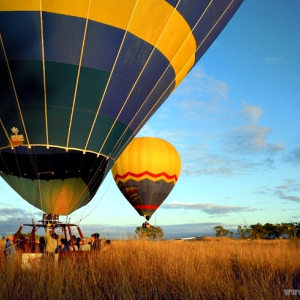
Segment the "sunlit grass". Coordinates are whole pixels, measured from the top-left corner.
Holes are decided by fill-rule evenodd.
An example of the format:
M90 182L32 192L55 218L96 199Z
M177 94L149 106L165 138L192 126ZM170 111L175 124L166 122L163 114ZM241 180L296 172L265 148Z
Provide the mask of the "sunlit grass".
M114 241L111 247L107 253L97 253L92 251L90 256L75 259L67 258L61 259L56 268L52 263L45 260L41 267L28 270L22 270L19 256L15 264L8 269L2 258L0 273L0 299L132 299L285 299L283 289L300 289L300 240L247 241L212 239L207 241L165 241L151 242L131 240L127 241Z

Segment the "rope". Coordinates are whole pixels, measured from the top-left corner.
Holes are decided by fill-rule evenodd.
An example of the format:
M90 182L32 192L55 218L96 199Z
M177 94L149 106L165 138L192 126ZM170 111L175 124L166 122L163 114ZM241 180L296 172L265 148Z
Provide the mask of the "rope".
M90 0L86 19L84 32L82 45L79 62L78 66L78 70L76 80L76 82L74 94L72 107L71 112L69 127L66 145L66 151L67 151L69 146L69 142L72 124L73 117L75 106L79 81L81 69L82 60L83 56L84 48L86 39L86 35L88 26L89 17L91 4L91 0Z
M128 32L128 29L130 25L135 11L137 6L138 0L136 2L129 21L125 32L120 46L115 60L111 71L107 82L101 99L91 128L86 144L84 150L85 151L89 142L91 135L97 119L101 107L108 88L111 78L114 72L115 67L119 57L124 43ZM99 151L99 155L104 147L102 146ZM104 145L107 139L107 136L103 144ZM111 130L113 127L112 125Z
M93 209L83 217L82 216L78 222L80 222L88 217L97 207L103 199L108 189L109 188L113 178L110 179L112 180L110 180L108 185L105 190L102 196L94 207ZM84 209L85 211L87 208L87 206L85 206ZM83 215L83 214L84 213L80 214Z

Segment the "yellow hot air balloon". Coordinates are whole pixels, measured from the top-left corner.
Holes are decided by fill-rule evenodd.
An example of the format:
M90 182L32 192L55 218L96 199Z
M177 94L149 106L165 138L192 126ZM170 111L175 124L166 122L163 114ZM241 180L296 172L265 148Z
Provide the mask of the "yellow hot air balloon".
M184 0L0 0L0 176L25 200L49 214L67 215L88 203L95 194L114 162L122 151L174 90L214 41L240 6L242 0L203 1Z
M142 137L134 139L124 151L112 167L112 173L117 186L128 201L136 210L139 214L149 220L153 214L167 197L170 193L178 180L181 168L181 162L179 154L172 144L166 141L158 138L150 137Z

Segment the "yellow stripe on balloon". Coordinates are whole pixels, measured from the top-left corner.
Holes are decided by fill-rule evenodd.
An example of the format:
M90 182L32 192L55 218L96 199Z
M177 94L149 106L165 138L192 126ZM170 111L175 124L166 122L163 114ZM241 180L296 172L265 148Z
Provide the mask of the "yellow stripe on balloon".
M89 19L101 23L126 30L150 44L156 47L169 61L176 74L176 87L182 80L195 63L196 41L187 22L178 11L174 11L174 7L164 0L139 0L135 8L137 0L25 0L0 0L0 11L41 11L83 18L86 18L89 14ZM128 29L128 27L132 15L132 19ZM134 15L132 14L135 7ZM88 15L89 6L90 10Z
M146 171L152 174L158 174L162 173L169 174L175 174L178 179L181 169L181 163L179 154L173 145L161 139L153 137L142 137L138 138L135 138L127 147L123 152L112 168L114 178L116 175L123 176L129 171L134 174L141 174Z

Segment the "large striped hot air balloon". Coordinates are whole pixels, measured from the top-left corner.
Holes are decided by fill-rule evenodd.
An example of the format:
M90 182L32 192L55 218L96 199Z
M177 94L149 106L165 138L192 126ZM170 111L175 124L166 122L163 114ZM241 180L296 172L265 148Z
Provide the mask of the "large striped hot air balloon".
M27 201L47 213L67 215L90 201L114 162L123 150L202 56L237 10L242 0L97 0L0 0L0 174L9 185Z
M133 139L112 167L112 173L117 186L128 201L140 215L149 220L154 213L168 196L174 187L178 179L181 168L181 162L180 157L177 151L171 144L164 140L152 137L142 137Z

